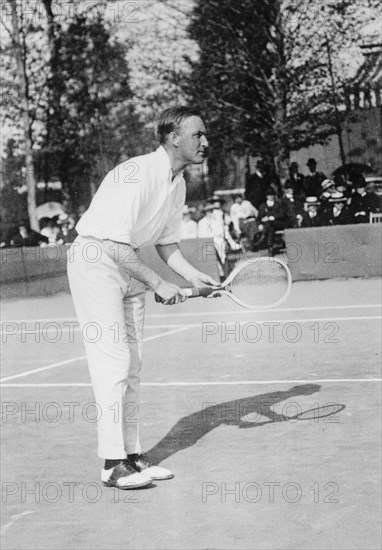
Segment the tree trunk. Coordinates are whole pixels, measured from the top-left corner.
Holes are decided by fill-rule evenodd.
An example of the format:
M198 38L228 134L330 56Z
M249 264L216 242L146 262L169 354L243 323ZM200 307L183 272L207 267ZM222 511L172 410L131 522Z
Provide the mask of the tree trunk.
M33 146L31 120L29 113L28 85L25 62L23 55L20 37L20 33L18 24L17 7L16 2L10 2L12 17L12 36L13 44L15 48L17 75L20 85L20 102L22 113L22 118L24 138L25 156L26 180L28 191L28 213L31 229L39 232L39 225L36 213L36 183L33 159Z
M289 144L289 132L287 116L287 104L288 98L286 64L284 42L284 33L282 15L282 0L279 0L276 4L277 8L275 25L276 29L275 31L276 61L274 84L275 92L275 117L274 130L276 150L275 158L276 170L283 185L288 178L289 170L290 149Z

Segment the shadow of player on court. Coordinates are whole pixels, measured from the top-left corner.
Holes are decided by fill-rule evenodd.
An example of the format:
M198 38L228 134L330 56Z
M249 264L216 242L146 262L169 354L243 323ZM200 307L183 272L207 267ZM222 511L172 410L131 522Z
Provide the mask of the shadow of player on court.
M176 453L193 445L200 439L213 430L221 425L237 426L239 428L252 428L270 424L274 422L287 422L289 417L275 413L271 407L283 401L302 395L311 395L319 391L322 386L315 384L305 384L303 385L295 386L288 390L268 393L230 401L218 404L204 402L202 410L181 418L172 428L161 441L156 444L147 454L153 463L157 464ZM258 421L259 417L267 417L268 421ZM290 403L291 409L294 404Z

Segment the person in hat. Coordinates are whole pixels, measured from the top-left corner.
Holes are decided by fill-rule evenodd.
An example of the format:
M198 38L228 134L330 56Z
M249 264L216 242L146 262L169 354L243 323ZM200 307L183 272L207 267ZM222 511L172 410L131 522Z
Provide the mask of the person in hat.
M216 226L222 228L218 233L224 233L224 237L227 248L233 251L237 251L241 250L241 245L234 240L231 234L232 226L232 221L230 215L224 210L225 200L218 196L213 200L212 204L214 208L213 213L215 220ZM223 247L223 243L221 246Z
M230 209L230 216L235 234L238 239L240 239L242 235L248 237L251 242L254 236L253 231L257 231L256 219L258 215L258 210L253 206L251 202L243 198L242 194L233 195L233 203Z
M366 186L366 192L368 196L369 206L370 204L370 209L372 213L380 213L382 210L382 197L375 192L376 187L374 182L369 182Z
M307 165L309 170L309 174L305 178L304 184L306 196L315 196L319 197L321 193L321 186L322 182L326 179L326 175L324 173L317 171L317 161L313 158L308 158Z
M248 174L247 177L245 189L245 196L246 200L250 201L255 208L258 209L260 205L265 202L266 198L266 191L269 185L269 178L266 170L264 160L257 160L255 172L252 174Z
M302 203L305 197L305 192L304 183L305 179L303 175L299 171L299 167L297 162L291 162L289 169L289 177L285 183L284 188L293 188L293 193L294 197Z
M350 220L348 208L346 204L347 198L341 193L335 192L328 200L328 206L323 214L324 225L344 225L350 223Z
M303 210L303 206L300 200L294 196L294 188L290 183L286 182L284 189L284 194L281 200L284 204L286 208L287 212L287 228L294 228L299 227L302 221Z
M271 255L273 255L275 232L286 229L288 222L288 214L287 209L284 203L276 198L276 194L272 187L266 191L266 202L260 205L258 218L260 223L259 230L263 235L263 240Z
M370 217L370 213L373 213L378 210L374 204L371 196L366 191L366 182L363 175L359 175L354 181L354 185L355 189L350 199L349 211L350 223L358 224L361 223L369 223Z
M189 239L193 239L197 238L198 234L198 225L196 221L192 217L192 215L195 211L195 209L188 207L190 206L185 205L183 210L183 214L182 219L180 230L180 239L183 240Z
M321 204L317 197L306 197L304 204L304 211L301 222L300 227L304 228L309 227L316 227L324 225L323 221L322 216Z
M319 198L324 208L327 203L327 202L332 195L332 194L336 192L335 182L333 180L327 178L327 179L323 180L321 184L321 193Z
M73 218L67 214L61 214L58 218L57 223L59 227L59 231L57 235L57 244L69 244L73 242L77 236L77 232L75 229L75 222Z

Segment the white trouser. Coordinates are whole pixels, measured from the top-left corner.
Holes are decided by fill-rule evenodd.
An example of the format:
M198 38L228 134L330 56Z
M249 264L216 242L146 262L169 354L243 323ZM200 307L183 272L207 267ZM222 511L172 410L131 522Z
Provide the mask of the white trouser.
M105 459L124 459L127 454L140 453L138 414L139 407L140 373L142 361L142 348L145 296L144 286L134 281L132 286L129 276L121 272L116 264L104 251L104 242L92 237L78 237L68 252L68 274L71 291L82 333L98 414L98 455Z

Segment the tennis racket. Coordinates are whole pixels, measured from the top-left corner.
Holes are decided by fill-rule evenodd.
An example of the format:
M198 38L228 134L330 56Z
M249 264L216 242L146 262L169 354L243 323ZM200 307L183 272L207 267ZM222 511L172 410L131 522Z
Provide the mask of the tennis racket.
M247 261L236 267L224 282L218 287L187 288L183 289L189 298L198 297L214 297L227 296L241 306L248 309L270 308L278 305L285 301L290 292L292 280L290 270L284 262L278 259L271 257L262 257ZM158 302L164 302L157 294L154 299Z

